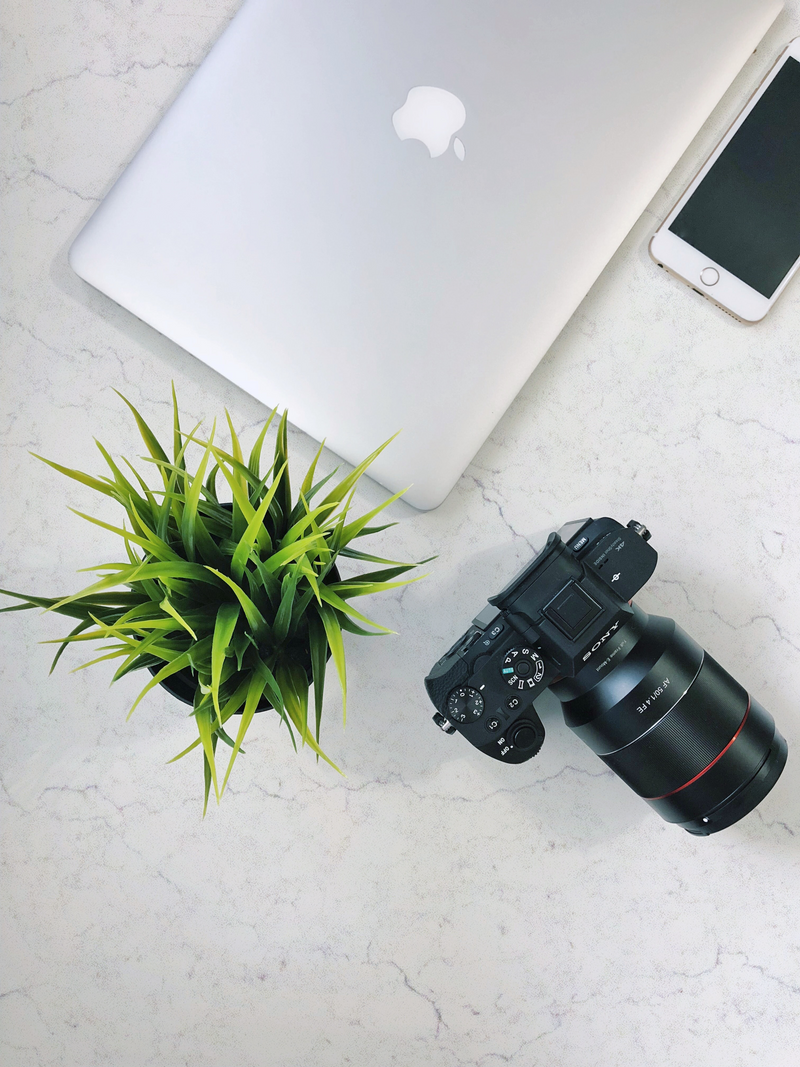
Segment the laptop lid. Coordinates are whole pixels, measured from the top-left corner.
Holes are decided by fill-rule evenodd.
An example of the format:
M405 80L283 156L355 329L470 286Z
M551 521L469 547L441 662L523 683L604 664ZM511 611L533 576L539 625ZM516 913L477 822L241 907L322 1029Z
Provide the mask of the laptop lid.
M405 499L418 508L433 508L443 500L775 17L780 0L575 0L567 5L556 0L403 0L248 0L71 247L70 261L76 273L266 404L287 407L292 422L354 464L398 429L403 432L370 469L391 491L413 485Z

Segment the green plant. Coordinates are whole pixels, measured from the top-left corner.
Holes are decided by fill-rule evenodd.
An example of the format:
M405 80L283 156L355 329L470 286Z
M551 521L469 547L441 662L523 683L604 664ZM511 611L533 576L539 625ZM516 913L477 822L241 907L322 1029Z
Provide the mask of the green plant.
M395 579L418 565L389 560L353 548L353 541L395 525L368 525L400 492L358 518L349 517L357 481L389 440L331 488L327 486L337 471L314 481L320 446L293 501L287 454L287 416L279 420L272 462L262 474L262 448L275 411L268 418L245 463L239 440L226 410L232 452L215 445L215 426L206 440L182 430L173 387L172 459L126 397L150 456L140 457L155 467L162 484L155 490L128 460L132 482L98 441L97 445L112 474L98 478L44 459L52 468L120 503L128 518L121 528L80 512L75 513L122 538L129 560L87 568L103 576L80 592L58 599L0 591L23 602L1 610L23 610L38 606L79 620L69 635L60 640L51 671L69 644L105 641L104 653L75 669L112 659L121 659L112 681L143 667L153 674L134 702L128 717L151 688L176 675L197 683L192 710L199 735L175 760L200 746L204 757L204 815L212 783L218 803L256 710L266 699L286 725L296 750L296 736L334 767L319 745L326 663L332 657L340 682L346 715L346 670L342 631L371 636L392 632L363 616L349 600L394 588L416 578ZM337 565L344 558L378 566L366 573L341 579ZM232 748L221 787L215 757L219 740ZM188 471L185 454L190 447L200 451L195 474ZM221 504L216 486L221 475L232 500ZM241 714L235 738L228 734L226 724L237 712ZM309 683L314 693L314 730L309 724Z

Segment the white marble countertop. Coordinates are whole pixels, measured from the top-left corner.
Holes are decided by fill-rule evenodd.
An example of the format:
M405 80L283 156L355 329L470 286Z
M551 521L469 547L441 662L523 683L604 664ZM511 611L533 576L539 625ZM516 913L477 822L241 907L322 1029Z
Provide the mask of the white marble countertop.
M439 553L429 578L372 607L399 636L349 644L348 724L343 733L333 690L322 737L347 777L294 752L273 718L259 717L224 802L201 822L199 762L164 763L192 738L183 708L158 690L124 722L138 682L128 678L108 689L109 669L70 673L79 656L47 675L52 648L37 642L63 633L63 622L31 612L2 616L3 956L0 1015L6 1067L339 1067L441 1067L647 1065L654 1067L796 1067L800 1045L800 800L797 753L800 742L800 504L800 285L796 280L763 324L744 328L653 268L645 249L652 229L784 43L800 32L800 0L793 1L625 242L444 505L425 515L399 503L384 549L412 559ZM247 436L265 415L262 406L70 274L67 246L236 8L236 0L54 0L6 7L3 179L2 531L0 585L46 594L80 588L76 570L107 559L113 539L66 509L94 509L94 495L33 460L31 450L81 469L100 470L93 435L118 454L137 455L136 431L112 389L124 392L153 424L168 433L171 378L187 415L210 419L226 406ZM533 536L586 513L645 520L660 554L659 570L638 599L645 609L674 617L772 711L791 748L787 771L755 813L717 836L701 840L663 822L545 708L549 739L534 762L505 768L435 729L421 682L434 659L529 554ZM313 441L294 431L291 442L298 467L313 455ZM382 497L375 485L363 486L362 503Z

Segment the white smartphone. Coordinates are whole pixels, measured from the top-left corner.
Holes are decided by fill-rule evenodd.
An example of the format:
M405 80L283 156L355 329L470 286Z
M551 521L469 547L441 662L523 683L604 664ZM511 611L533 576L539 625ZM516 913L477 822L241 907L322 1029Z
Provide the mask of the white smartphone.
M789 44L651 240L649 250L656 263L745 324L762 320L800 266L800 36Z

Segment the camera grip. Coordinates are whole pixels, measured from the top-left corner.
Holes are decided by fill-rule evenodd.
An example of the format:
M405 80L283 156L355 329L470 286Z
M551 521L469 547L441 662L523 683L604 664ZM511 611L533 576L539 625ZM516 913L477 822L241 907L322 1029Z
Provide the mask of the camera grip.
M425 684L428 695L434 705L440 713L444 711L448 695L456 687L462 684L469 678L470 672L466 663L459 659L453 663L452 667L439 677L432 674L425 678Z

